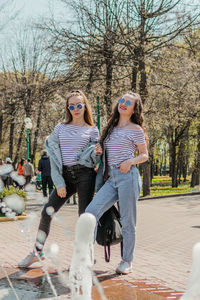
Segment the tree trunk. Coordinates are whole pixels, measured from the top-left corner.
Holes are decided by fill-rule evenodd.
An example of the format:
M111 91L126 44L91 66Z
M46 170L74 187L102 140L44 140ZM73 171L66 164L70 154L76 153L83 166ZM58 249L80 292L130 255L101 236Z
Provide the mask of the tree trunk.
M176 149L176 145L177 144L173 143L171 149L171 166L172 182L172 187L176 187L178 186L177 173L177 158Z
M188 168L189 160L189 149L188 151L189 146L188 144L189 144L187 140L187 145L184 155L185 155L184 158L182 169L183 175L184 180L182 181L186 182Z
M148 161L144 163L143 162L142 168L143 166L143 196L144 196L150 195L150 162Z
M32 156L32 130L29 130L29 134L28 132L29 136L29 157L31 160Z
M181 177L183 170L184 157L185 149L185 141L183 138L180 143L178 151L177 166L178 184L179 183L180 185L181 181Z
M131 90L135 92L136 92L137 81L138 67L138 62L136 58L137 57L134 57L133 62L132 71L131 86Z
M146 61L142 60L139 62L140 78L140 84L139 82L140 89L139 87L140 91L140 96L141 94L143 105L145 102L148 94L147 89L147 78L146 73L145 62Z
M3 115L4 114L0 113L0 144L4 143L3 142Z
M31 157L33 162L35 160L35 156L37 148L37 144L39 133L41 121L42 112L43 102L44 104L43 98L41 99L40 97L40 102L38 110L38 114L37 118L36 129L34 135L33 150L32 155Z
M200 172L198 172L196 178L196 180L195 185L199 185L200 183Z
M197 151L195 157L196 155L195 163L194 161L194 166L191 179L191 185L189 186L193 187L199 183L199 178L200 162L200 125L198 128L198 137L197 135L198 140Z
M113 68L113 49L112 51L113 45L112 45L114 38L114 36L112 40L112 36L113 32L109 31L109 27L105 35L104 42L104 48L103 53L105 61L106 74L105 83L106 84L104 97L104 101L106 106L107 112L107 116L110 116L112 111L112 104L111 100L112 94L112 88Z
M141 47L140 52L139 62L140 80L140 84L139 82L140 90L140 96L141 94L143 104L144 104L147 96L147 81L145 65L145 58L144 51ZM150 195L150 181L151 183L150 176L150 164L149 162L145 162L143 165L143 196Z
M91 90L93 82L93 78L96 71L96 68L94 66L90 66L90 72L88 78L88 82L86 86L86 93L89 94Z
M196 184L197 180L198 173L197 170L194 170L192 173L190 187L194 188Z
M178 186L177 173L178 169L177 164L177 143L178 143L177 136L177 129L170 126L168 130L168 134L169 152L170 172L171 182L172 187L176 187Z
M108 58L106 61L106 87L105 92L104 99L106 106L108 116L110 116L112 111L112 104L111 100L112 94L112 82L113 68L112 63Z
M154 176L154 160L153 151L151 151L150 160L150 178L151 176L150 180L151 186L152 184L152 180Z
M13 152L13 144L14 134L15 122L14 124L15 120L15 116L13 115L11 118L10 128L9 141L9 156L12 160Z
M19 156L21 145L24 131L25 125L23 121L19 135L18 141L17 143L16 152L14 160L14 165L17 163Z

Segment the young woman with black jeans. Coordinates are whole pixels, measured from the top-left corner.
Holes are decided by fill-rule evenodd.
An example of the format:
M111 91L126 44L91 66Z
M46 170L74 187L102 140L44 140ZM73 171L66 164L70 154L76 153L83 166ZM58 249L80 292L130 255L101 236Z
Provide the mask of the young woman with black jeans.
M20 267L27 267L35 262L39 261L38 255L39 253L41 259L45 258L42 250L50 229L50 225L53 213L58 211L60 208L73 194L78 193L78 199L79 215L85 211L85 209L93 198L96 173L94 169L99 160L101 152L99 153L95 150L95 146L98 141L99 137L98 129L93 123L91 111L87 98L82 91L76 90L78 91L73 91L67 96L66 105L66 122L57 125L52 134L46 139L46 147L50 155L51 169L51 174L55 187L49 198L49 200L44 207L41 214L41 218L34 248L34 251L32 252L17 265ZM87 147L86 155L84 157L84 151Z

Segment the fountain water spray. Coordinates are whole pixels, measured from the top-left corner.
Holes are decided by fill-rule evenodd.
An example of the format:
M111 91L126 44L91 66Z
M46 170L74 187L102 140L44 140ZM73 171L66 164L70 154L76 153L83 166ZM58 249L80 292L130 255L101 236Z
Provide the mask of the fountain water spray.
M0 176L6 175L13 171L13 166L9 164L4 164L0 166Z
M200 243L198 243L194 245L193 250L193 259L190 276L189 277L187 288L185 294L179 299L182 300L199 300L200 298Z
M20 300L16 292L16 290L15 290L9 277L3 266L3 264L1 267L3 272L4 272L5 275L7 279L14 294L17 300Z
M74 249L71 263L70 268L69 277L71 293L71 300L92 300L92 288L93 276L92 267L94 263L94 232L96 224L96 218L92 214L88 213L83 213L79 218L76 224L75 232L75 236ZM106 299L104 295L103 299ZM101 295L103 294L101 290Z
M23 175L17 175L19 174L15 171L13 171L10 173L10 177L15 181L21 186L23 186L24 185L26 180L25 179Z
M32 212L24 222L22 227L21 225L21 232L24 233L25 236L29 243L32 245L34 242L32 238L31 232L33 225L36 220L37 216L37 214L33 213ZM58 296L55 288L51 280L49 273L36 249L34 245L34 251L37 256L38 259L42 266L42 268L46 276L48 282L51 288L53 293L56 298L56 300ZM45 233L44 233L41 231L39 231L38 234L41 244L45 237Z
M74 250L70 267L69 278L70 282L71 294L71 299L77 299L92 300L91 296L92 282L92 278L91 269L93 265L94 260L93 249L94 235L94 231L96 224L96 220L93 215L88 213L83 213L79 218L76 224L75 233Z
M0 177L0 192L2 192L4 188L4 184L2 180L1 179Z
M16 212L18 213L16 214L20 214L24 211L25 207L25 204L23 198L17 195L18 194L12 194L14 195L9 195L5 197L3 198L5 199L3 199L7 207L11 209Z

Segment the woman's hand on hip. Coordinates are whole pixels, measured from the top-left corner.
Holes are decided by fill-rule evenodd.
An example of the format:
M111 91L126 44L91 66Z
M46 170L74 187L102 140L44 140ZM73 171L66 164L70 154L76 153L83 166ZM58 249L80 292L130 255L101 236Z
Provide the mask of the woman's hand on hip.
M127 173L130 169L132 165L132 163L131 159L129 159L124 161L118 166L120 170L120 172L125 173Z
M101 145L98 143L97 143L94 148L97 154L102 154L103 151Z
M57 191L58 196L62 198L65 198L67 193L66 191L66 187L60 187L62 188L58 188Z

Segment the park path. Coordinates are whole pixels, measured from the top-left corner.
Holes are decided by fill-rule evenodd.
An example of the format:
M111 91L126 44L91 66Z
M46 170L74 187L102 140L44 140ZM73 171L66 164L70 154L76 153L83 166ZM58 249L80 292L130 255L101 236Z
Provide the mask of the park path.
M185 291L192 260L192 248L195 243L200 241L200 195L188 196L169 198L139 201L138 206L137 239L132 273L119 278L130 282L137 281L149 284L158 284L164 287L179 291ZM75 223L77 219L77 205L67 204L57 213L56 217L52 222L51 231L45 247L46 250L51 244L56 242L59 246L59 257L62 269L66 270L69 266L72 255ZM1 233L0 254L0 263L8 270L16 267L18 262L32 250L32 242L28 242L26 236L21 232L24 221L17 221L13 222L0 222ZM110 263L105 263L104 256L103 247L95 244L95 257L97 261L93 269L99 274L103 274L111 278L114 274L115 269L120 260L120 252L119 245L113 246L111 250L111 259ZM32 195L27 202L27 214L33 213L36 214L36 219L34 224L31 228L31 237L34 241L36 234L42 205ZM50 269L54 269L52 263L45 261L45 265ZM39 266L35 263L35 267Z

